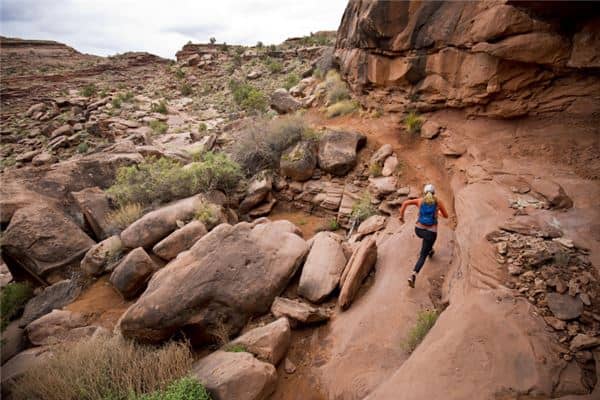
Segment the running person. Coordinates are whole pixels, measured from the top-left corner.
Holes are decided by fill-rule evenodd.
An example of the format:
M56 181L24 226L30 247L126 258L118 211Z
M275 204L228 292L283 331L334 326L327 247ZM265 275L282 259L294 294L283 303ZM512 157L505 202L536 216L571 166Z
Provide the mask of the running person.
M399 212L399 217L400 221L404 222L404 213L407 207L411 205L416 205L419 209L419 215L416 223L415 230L416 235L422 239L422 246L419 258L414 266L414 270L411 276L408 280L410 287L414 288L415 284L416 276L424 265L427 256L433 256L434 252L433 247L437 237L437 213L441 214L444 218L448 218L448 214L445 207L441 201L435 197L435 187L431 184L427 184L424 188L422 198L404 201Z

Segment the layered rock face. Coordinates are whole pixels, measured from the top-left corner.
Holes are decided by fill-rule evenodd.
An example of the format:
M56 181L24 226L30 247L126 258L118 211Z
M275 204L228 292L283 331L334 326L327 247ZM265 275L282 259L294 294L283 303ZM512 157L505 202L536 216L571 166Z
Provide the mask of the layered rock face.
M450 107L467 109L470 114L511 117L561 111L586 115L595 112L600 96L600 78L596 69L600 66L600 16L589 4L559 2L547 7L537 7L535 2L488 1L484 2L407 2L350 0L339 28L335 54L343 75L358 93L367 94L360 100L368 107L382 107L387 111L401 111L408 108L424 111Z

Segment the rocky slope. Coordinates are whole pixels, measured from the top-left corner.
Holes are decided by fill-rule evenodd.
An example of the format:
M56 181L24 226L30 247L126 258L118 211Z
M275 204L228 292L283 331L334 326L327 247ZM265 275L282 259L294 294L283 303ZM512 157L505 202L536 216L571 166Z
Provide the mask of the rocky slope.
M424 111L449 107L465 109L469 114L509 117L564 111L574 114L590 115L598 112L600 49L600 21L597 8L586 2L556 2L542 7L533 2L488 1L484 2L393 2L363 1L349 1L340 26L336 51L342 73L363 96L362 101L367 107L396 112L408 108Z

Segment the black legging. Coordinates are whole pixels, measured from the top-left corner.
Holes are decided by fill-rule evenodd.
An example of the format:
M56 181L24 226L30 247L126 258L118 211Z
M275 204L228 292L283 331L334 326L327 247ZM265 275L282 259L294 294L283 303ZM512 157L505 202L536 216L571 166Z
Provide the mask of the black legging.
M414 273L419 273L424 264L427 257L430 253L432 249L437 237L437 233L423 228L416 227L415 230L416 235L423 240L422 242L422 246L419 258L416 263L414 269Z

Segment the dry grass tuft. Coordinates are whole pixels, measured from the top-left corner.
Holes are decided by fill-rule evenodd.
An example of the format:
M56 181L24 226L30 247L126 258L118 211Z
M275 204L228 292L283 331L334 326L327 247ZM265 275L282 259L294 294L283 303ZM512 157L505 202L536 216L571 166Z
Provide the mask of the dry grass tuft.
M327 118L332 118L337 116L341 116L353 113L358 109L358 105L356 101L348 100L344 100L331 105L326 109L325 114Z
M137 203L130 203L119 207L119 208L109 213L106 218L107 223L114 229L118 230L122 230L126 228L138 219L143 215L143 208L141 204Z
M14 400L36 399L55 400L124 400L134 398L139 395L165 389L170 383L185 376L191 368L193 359L187 344L171 342L159 348L136 344L116 336L112 337L103 336L63 346L59 346L53 351L53 355L36 367L30 370L14 383L12 388Z
M404 343L404 348L410 353L412 353L422 341L425 337L429 331L434 325L439 315L439 313L435 310L420 310L417 316L417 320L415 325L409 332L408 337Z

